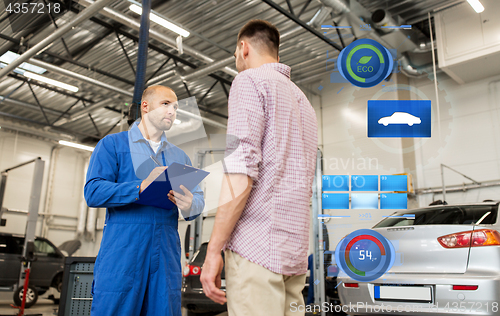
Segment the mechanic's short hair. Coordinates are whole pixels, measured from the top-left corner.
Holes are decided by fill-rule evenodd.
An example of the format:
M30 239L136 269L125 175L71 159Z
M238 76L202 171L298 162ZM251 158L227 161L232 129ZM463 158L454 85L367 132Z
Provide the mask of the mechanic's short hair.
M278 57L280 41L280 34L278 30L274 25L269 22L264 20L255 19L246 23L240 30L238 36L238 44L241 39L247 39L253 44L258 46L268 52L268 54L274 57Z
M171 88L167 86L155 85L149 87L144 90L142 95L141 102L139 105L132 103L129 108L129 113L128 124L131 125L134 121L140 117L142 117L142 109L141 105L143 101L147 100L152 97L157 90L161 88L165 88L171 90L175 95L175 91Z
M175 91L171 88L167 86L158 85L154 85L146 88L143 92L141 100L141 105L142 103L142 102L152 97L155 93L157 91L160 89L165 88L171 90L175 95Z

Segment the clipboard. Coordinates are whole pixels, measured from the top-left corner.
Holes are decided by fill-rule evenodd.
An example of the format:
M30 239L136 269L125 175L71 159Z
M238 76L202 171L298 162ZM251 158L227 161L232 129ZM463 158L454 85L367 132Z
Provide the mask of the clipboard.
M175 207L175 204L168 199L168 194L170 190L183 193L179 186L182 185L191 191L205 178L209 175L209 172L186 165L181 164L174 162L147 187L139 196L139 200L135 201L136 204L147 205L169 210Z

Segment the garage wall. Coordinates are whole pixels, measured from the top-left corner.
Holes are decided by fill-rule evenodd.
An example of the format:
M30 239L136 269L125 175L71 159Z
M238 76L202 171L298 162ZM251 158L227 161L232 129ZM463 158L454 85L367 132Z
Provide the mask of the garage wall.
M460 85L445 75L440 73L439 79L440 87L439 94L445 95L447 103L439 104L442 108L451 106L450 116L446 119L442 119L442 133L450 134L440 148L423 148L417 151L416 156L420 163L425 165L418 170L418 188L441 187L440 163L444 164L466 175L479 182L500 180L500 76L492 77L486 79ZM488 199L500 199L500 186L462 192L447 193L446 199L449 203L478 202ZM446 168L444 172L446 185L459 185L472 182ZM434 86L430 84L428 79L413 80L413 85L432 96L434 107ZM432 194L427 194L419 197L420 205L426 205L433 200ZM441 199L442 195L438 194L433 199ZM439 157L435 158L436 151L440 152Z
M40 207L43 207L46 188L48 164L51 152L52 144L45 142L34 140L30 138L10 133L0 129L0 171L27 161L40 157L45 161L45 168L42 191L42 197ZM24 210L28 209L29 198L31 191L34 168L34 164L30 164L8 172L8 177L3 206L9 209ZM7 213L2 216L7 220L6 226L0 228L0 232L17 233L24 233L26 224L26 215ZM37 235L40 235L41 221L40 219L37 225Z
M0 171L5 169L40 156L45 162L44 174L39 212L53 216L44 223L49 226L45 236L57 246L68 240L77 238L76 233L77 216L79 205L83 197L84 171L85 162L91 153L65 147L59 146L53 151L55 143L20 135L16 133L7 132L0 129ZM4 207L15 210L27 210L32 183L34 165L30 164L9 172L4 202ZM0 227L1 232L25 234L26 215L8 213L3 215L7 220L6 227ZM82 248L74 255L91 256L97 254L94 241L81 238ZM52 193L47 195L48 182L50 170L51 154L55 162L52 181ZM39 216L36 235L42 236L43 217ZM100 232L96 236L97 245L100 240Z

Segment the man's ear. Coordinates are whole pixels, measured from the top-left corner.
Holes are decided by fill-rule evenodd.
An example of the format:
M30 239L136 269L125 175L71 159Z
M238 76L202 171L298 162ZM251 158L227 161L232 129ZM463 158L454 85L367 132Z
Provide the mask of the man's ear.
M148 102L146 101L142 101L141 106L141 111L144 113L148 113L149 107Z
M247 58L249 54L250 48L248 41L242 40L241 43L242 54L245 59Z

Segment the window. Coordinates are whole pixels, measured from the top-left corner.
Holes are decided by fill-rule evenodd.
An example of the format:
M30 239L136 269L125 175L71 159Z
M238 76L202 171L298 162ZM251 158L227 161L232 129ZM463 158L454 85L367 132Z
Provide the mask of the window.
M43 256L53 256L57 254L53 246L46 241L42 240L36 240L34 241L35 251L36 255Z
M396 213L391 216L401 216L404 214L414 214L416 218L402 218L390 217L383 220L377 224L374 228L401 226L430 225L465 225L488 224L495 224L497 217L497 205L470 205L468 206L451 206L436 208L432 208L409 211L402 213Z

